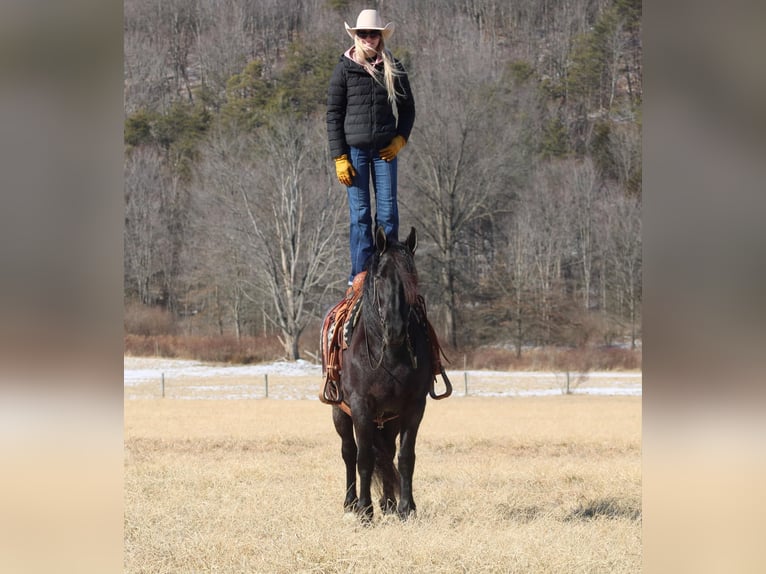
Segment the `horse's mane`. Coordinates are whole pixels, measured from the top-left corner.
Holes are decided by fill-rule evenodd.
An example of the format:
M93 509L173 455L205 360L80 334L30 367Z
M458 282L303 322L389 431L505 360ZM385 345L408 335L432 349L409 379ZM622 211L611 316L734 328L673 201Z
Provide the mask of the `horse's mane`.
M408 305L413 306L417 303L418 297L418 278L412 255L404 244L397 242L391 241L383 254L375 251L368 261L367 266L367 275L364 288L367 301L372 301L371 293L373 288L374 278L384 256L393 258L394 266L402 282L404 292L405 300Z

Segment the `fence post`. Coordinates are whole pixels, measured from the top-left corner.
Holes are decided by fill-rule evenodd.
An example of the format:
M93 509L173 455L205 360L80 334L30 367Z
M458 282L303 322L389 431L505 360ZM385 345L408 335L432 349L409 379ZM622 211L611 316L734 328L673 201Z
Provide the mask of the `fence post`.
M265 386L265 398L268 398L269 393L268 388L268 373L264 374Z
M464 391L464 396L468 396L468 384L467 365L467 359L465 353L464 355Z
M163 371L161 378L161 388L162 398L165 398L165 375Z

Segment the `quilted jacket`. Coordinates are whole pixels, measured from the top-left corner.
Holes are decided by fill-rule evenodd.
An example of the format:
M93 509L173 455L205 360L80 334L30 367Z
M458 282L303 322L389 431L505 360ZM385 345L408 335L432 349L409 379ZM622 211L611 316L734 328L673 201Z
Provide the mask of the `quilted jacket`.
M372 77L364 68L349 57L347 53L341 56L332 74L329 86L327 104L327 128L331 158L335 158L349 152L349 146L378 149L387 146L395 135L401 135L408 141L413 127L415 116L415 105L408 78L399 61L394 59L395 66L403 72L396 79L396 91L405 95L397 97L398 123L393 113L392 105L388 102L386 88L382 85L383 63L379 63L375 66L380 75L380 82Z

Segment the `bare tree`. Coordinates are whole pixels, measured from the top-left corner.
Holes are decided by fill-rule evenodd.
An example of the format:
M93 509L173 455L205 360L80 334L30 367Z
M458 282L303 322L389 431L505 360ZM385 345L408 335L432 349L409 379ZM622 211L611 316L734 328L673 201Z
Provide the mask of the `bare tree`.
M158 16L156 3L149 0L126 0L124 4L124 20L125 24L124 43L124 56L125 106L127 112L133 112L140 108L158 109L169 99L171 89L168 81L169 73L166 63L166 55L169 49L169 40L161 29L161 22Z
M626 191L633 191L640 180L640 176L642 160L642 142L640 128L637 124L630 122L613 123L609 133L609 146L613 167L619 182Z
M136 150L126 158L124 191L125 195L124 260L126 288L134 293L143 304L153 303L152 288L152 280L158 270L156 250L163 234L162 222L159 217L159 190L164 184L160 155L152 148L142 148Z
M253 301L252 276L256 264L249 245L248 222L241 203L242 190L249 193L258 172L253 162L253 137L245 132L231 132L215 129L203 147L194 189L193 222L194 234L186 249L187 268L191 274L190 283L201 285L199 297L213 297L211 306L220 333L231 328L238 339L244 334L247 323L254 323L254 309L261 309L265 304L263 300Z
M589 158L570 163L565 168L572 174L567 178L570 201L567 207L571 215L573 240L575 247L574 252L580 268L582 303L584 309L588 310L591 306L591 295L594 266L595 252L598 246L595 240L596 234L594 220L597 188L599 184L595 168Z
M197 3L184 0L165 0L161 3L154 0L128 0L125 4L125 48L126 104L130 111L142 106L153 108L165 108L179 98L193 100L193 87L197 80L192 77L193 50L195 43L195 31L199 26Z
M286 355L294 359L300 358L299 339L309 320L317 316L325 295L342 277L332 275L338 264L340 237L338 233L339 222L344 212L341 207L343 196L333 184L327 169L325 136L321 122L286 118L274 119L272 125L257 132L254 138L241 138L238 143L219 143L217 149L208 151L207 179L220 197L216 199L223 212L229 212L222 223L231 241L238 242L241 248L229 250L230 255L243 265L230 273L238 278L233 289L257 305L262 305L269 319L279 330Z
M531 246L534 264L534 287L537 321L540 328L541 342L547 344L553 341L554 330L562 319L559 310L563 293L562 286L562 263L570 252L569 215L561 206L566 205L567 196L566 183L558 166L550 163L544 163L539 166L533 175L530 186L523 190L522 199L530 213L530 222L534 232L531 236Z
M180 258L186 230L188 191L179 178L169 173L157 151L149 147L134 149L127 157L125 189L126 213L124 234L126 279L142 302L162 304L171 311L175 311L179 295Z
M309 319L316 314L314 304L334 284L332 273L337 268L338 240L337 228L343 212L340 207L343 197L334 186L326 170L325 151L323 132L319 124L298 123L294 120L282 119L271 128L264 142L266 176L259 183L260 198L268 206L267 210L257 208L247 196L243 197L262 263L266 271L265 278L274 303L275 315L274 319L281 331L286 352L292 358L299 359L299 338ZM312 294L318 289L320 297L312 299Z
M511 148L507 143L503 127L507 124L494 114L498 108L489 104L493 96L490 70L481 64L484 54L478 45L473 52L459 54L435 53L439 60L447 60L446 67L452 71L447 76L437 73L437 66L429 64L430 58L417 67L422 70L413 80L418 106L418 116L409 153L413 159L404 162L403 187L411 188L412 193L400 192L401 200L422 231L435 245L436 269L440 291L438 299L444 311L443 333L446 339L453 346L458 346L457 331L460 286L458 274L461 267L461 247L466 244L472 226L499 208L490 199L502 184L504 170L493 159L495 150L502 147L507 154Z
M585 371L573 373L568 369L564 373L554 372L554 375L560 386L563 394L569 395L574 394L574 389L578 388L583 383L589 381L589 369Z
M246 27L248 20L248 11L242 0L207 0L199 3L199 16L195 30L195 53L199 63L200 81L216 94L223 94L229 77L243 69L252 53L251 44Z
M529 205L523 201L515 201L512 215L508 220L507 228L508 241L499 247L499 254L490 276L494 286L502 295L502 299L506 301L512 326L510 336L515 348L516 356L521 357L523 347L532 335L536 309L534 304L535 282L535 264L534 241L537 234Z
M618 314L626 312L629 323L632 349L636 347L640 314L642 259L641 222L641 199L633 195L627 195L619 188L608 189L607 230L608 244L607 257L612 288L609 290L613 293Z

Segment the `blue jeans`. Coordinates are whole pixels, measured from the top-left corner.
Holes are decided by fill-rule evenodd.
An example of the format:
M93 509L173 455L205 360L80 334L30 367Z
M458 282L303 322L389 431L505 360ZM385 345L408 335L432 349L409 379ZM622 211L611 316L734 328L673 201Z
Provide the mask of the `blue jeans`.
M351 273L349 280L362 271L368 258L374 251L374 228L372 222L370 184L372 179L375 198L375 226L382 226L388 238L398 239L399 219L397 197L397 157L388 163L379 156L378 150L350 147L350 160L357 174L353 179L352 185L347 187L350 213L350 239Z

